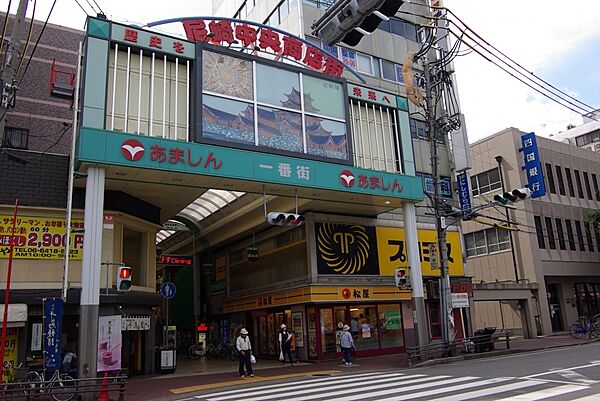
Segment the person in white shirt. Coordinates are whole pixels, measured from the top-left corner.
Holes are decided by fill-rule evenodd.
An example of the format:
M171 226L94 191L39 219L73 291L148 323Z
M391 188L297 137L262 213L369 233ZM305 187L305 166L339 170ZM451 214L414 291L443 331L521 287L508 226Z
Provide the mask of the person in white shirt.
M247 335L248 335L248 331L244 328L242 328L239 335L236 340L236 350L238 351L239 365L239 369L240 379L245 377L244 365L245 366L247 373L250 377L254 377L250 357L252 353L252 348L250 340Z
M290 332L288 332L285 324L281 324L278 338L279 344L280 352L283 356L283 360L280 359L285 366L286 356L287 356L290 362L290 364L293 368L293 361L291 351L291 344L293 336Z
M349 333L350 327L347 325L343 325L343 332L340 338L340 345L343 352L343 358L342 362L346 365L351 365L352 363L350 357L350 350L354 347L353 338L350 332Z

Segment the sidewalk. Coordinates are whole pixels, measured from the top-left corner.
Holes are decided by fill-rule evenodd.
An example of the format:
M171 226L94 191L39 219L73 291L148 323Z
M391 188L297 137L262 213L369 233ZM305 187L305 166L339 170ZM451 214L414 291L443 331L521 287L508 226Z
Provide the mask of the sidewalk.
M130 379L125 399L129 401L162 400L177 398L184 398L193 392L213 388L222 388L264 381L292 379L298 377L331 375L341 373L381 370L404 369L408 367L406 354L399 354L355 359L353 366L342 365L339 360L325 361L314 363L301 363L292 367L287 364L284 368L279 361L258 359L257 363L254 367L256 377L243 380L238 377L238 361L220 360L207 360L203 358L196 360L191 360L184 358L179 359L176 373L170 374L134 377ZM528 340L524 339L510 340L510 351L506 350L504 340L496 343L496 351L478 354L468 354L469 358L491 357L509 352L523 352L591 343L597 341L588 339L578 340L574 339L568 335L557 335ZM450 359L462 360L466 357L455 357Z

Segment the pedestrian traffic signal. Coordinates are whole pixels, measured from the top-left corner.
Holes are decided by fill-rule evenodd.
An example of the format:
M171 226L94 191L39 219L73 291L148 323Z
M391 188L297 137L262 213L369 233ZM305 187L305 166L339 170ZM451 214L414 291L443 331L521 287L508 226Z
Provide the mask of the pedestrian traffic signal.
M530 189L525 187L526 188L515 189L511 191L500 194L495 195L493 199L503 205L507 205L509 202L514 203L526 199L531 198L532 193L531 193Z
M123 292L130 291L132 283L131 278L132 274L131 271L131 267L123 266L119 266L118 270L117 279L117 291Z
M304 216L298 214L278 212L270 212L267 216L267 222L272 225L276 225L283 226L281 225L294 226L299 226L303 224L305 220Z
M410 281L409 268L407 267L400 267L402 268L397 268L395 271L395 282L397 287L400 288L408 288L410 285Z
M363 36L372 33L379 25L382 21L386 21L398 11L403 2L398 0L351 0L337 12L333 17L320 28L315 29L324 42L330 45L341 41L350 46L355 46L359 43Z

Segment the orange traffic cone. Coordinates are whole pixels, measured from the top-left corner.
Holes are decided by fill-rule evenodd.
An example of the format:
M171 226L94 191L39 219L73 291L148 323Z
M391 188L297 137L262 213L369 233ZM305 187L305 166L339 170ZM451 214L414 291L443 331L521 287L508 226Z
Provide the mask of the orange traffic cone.
M105 374L102 382L102 386L97 400L100 401L109 401L108 390L109 392L108 383L108 372L105 372Z

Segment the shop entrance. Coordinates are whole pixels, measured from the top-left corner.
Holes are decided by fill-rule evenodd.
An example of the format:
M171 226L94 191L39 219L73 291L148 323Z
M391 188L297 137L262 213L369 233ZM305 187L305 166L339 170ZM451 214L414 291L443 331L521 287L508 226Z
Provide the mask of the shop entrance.
M256 339L255 338L256 345L254 345L258 351L258 356L265 357L278 357L279 353L278 336L280 325L284 323L291 328L291 309L286 310L272 311L261 311L255 316L254 316Z
M357 356L365 356L378 355L404 351L404 337L400 304L375 304L353 305L317 306L316 321L316 358L321 359L329 359L341 356L341 349L339 343L339 339L343 331L343 326L348 325L353 338Z

